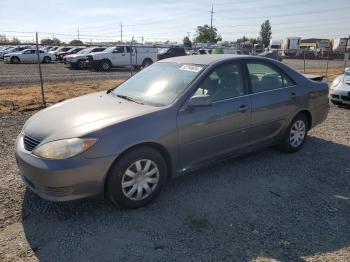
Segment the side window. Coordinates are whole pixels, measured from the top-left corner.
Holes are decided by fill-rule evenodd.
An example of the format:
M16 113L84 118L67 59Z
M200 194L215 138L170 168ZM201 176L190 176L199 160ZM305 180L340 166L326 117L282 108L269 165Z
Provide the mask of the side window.
M25 54L30 54L31 52L31 50L28 50L23 53Z
M252 92L255 93L271 90L283 87L283 79L281 73L269 65L262 62L248 62L247 65L248 70L250 77L252 89Z
M112 52L115 53L124 53L124 47L118 47Z
M37 53L36 50L30 50L30 54L36 54Z
M290 78L288 76L284 74L282 74L283 80L283 85L284 87L288 87L296 85L296 83Z
M131 51L130 47L126 47L126 53L130 53L130 49Z
M213 102L223 100L240 96L244 95L244 81L242 72L241 67L239 63L232 63L219 66L211 72L211 74L202 82L200 86L197 90L194 95L202 95L204 94L212 96Z
M40 53L44 53L44 51L40 50L39 51Z

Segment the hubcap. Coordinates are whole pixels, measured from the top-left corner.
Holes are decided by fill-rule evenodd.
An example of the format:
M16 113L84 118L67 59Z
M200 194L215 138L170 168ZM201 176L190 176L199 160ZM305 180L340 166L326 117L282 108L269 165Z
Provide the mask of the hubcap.
M301 145L305 137L306 131L306 126L303 120L297 120L293 125L290 132L290 138L289 136L291 146L295 148Z
M109 69L109 64L107 63L103 63L102 68L103 66L104 71L105 70Z
M133 163L128 167L123 175L122 180L122 190L124 195L129 199L138 201L146 198L151 195L156 188L158 184L159 180L159 170L156 164L152 161L148 159L141 159L143 160L138 160Z

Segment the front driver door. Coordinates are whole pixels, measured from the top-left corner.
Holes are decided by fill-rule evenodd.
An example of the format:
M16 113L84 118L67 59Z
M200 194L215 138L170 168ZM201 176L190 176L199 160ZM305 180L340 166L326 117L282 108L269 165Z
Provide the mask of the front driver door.
M127 65L127 58L125 50L125 47L116 47L112 54L112 62L113 66L123 66ZM128 64L130 64L129 62Z
M249 129L251 113L251 105L250 98L247 94L245 79L240 62L231 62L217 66L199 86L194 95L211 95L213 102L211 106L203 107L184 108L179 111L177 117L179 154L180 168L187 168L198 163L219 155L243 147L249 143Z

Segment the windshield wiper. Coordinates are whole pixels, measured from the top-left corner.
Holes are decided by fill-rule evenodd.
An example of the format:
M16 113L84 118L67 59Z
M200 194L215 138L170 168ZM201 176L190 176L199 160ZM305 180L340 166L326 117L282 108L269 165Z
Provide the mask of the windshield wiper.
M116 96L123 99L134 102L139 104L143 104L140 100L130 97L131 96L117 94Z

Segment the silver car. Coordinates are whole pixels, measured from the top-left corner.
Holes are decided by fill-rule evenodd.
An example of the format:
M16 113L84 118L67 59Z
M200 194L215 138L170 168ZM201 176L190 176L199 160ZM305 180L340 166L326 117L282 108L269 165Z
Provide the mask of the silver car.
M259 57L227 55L202 55L177 57L163 60L148 67L127 80L115 89L91 94L61 102L37 113L26 122L16 141L16 156L21 175L26 185L43 198L56 201L65 201L99 195L105 196L115 203L130 208L140 207L152 201L159 193L167 179L186 173L214 161L238 155L262 147L277 145L285 152L296 152L303 146L309 130L326 119L329 108L327 83L311 81L289 67L277 61Z
M339 76L335 78L330 87L329 96L330 101L334 104L337 105L341 105L343 104L350 105L350 67L344 69L344 74Z

